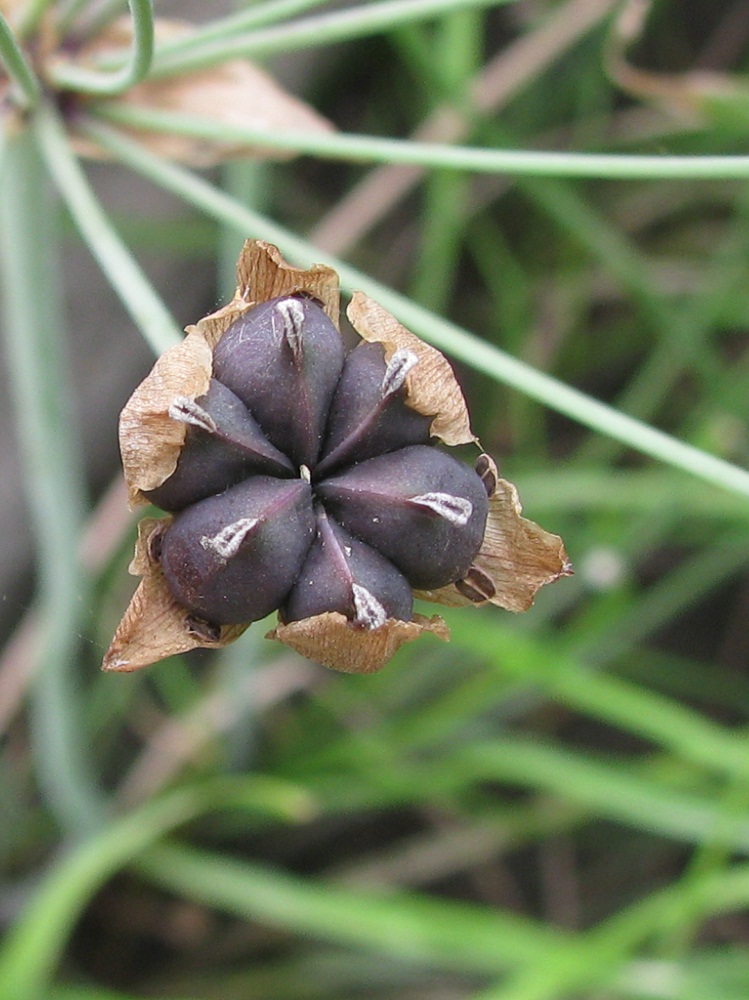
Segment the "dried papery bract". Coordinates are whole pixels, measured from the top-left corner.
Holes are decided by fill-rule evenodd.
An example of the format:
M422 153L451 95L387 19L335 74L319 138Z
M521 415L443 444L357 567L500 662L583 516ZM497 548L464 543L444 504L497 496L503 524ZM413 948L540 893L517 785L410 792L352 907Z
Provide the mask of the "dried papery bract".
M482 455L476 464L489 493L489 510L483 542L465 579L438 589L416 592L417 597L449 606L459 607L474 604L491 603L513 612L522 612L530 609L539 588L573 572L560 536L549 533L533 522L521 516L522 509L517 490L513 484L498 477L496 465L488 455Z
M187 490L166 519L143 521L131 571L143 577L103 663L106 670L131 671L169 655L201 646L218 648L238 638L248 623L219 625L243 613L259 619L269 608L252 597L254 590L273 595L280 622L268 635L311 659L343 672L369 673L381 669L400 646L426 633L447 641L448 628L441 618L412 615L410 591L417 585L437 588L413 592L419 597L452 606L492 603L513 611L527 610L540 586L570 572L562 540L523 518L515 487L499 478L490 456L481 455L474 470L427 443L429 437L446 446L475 443L461 391L446 358L405 329L391 314L359 292L348 309L352 324L369 346L336 361L334 378L323 386L305 360L308 348L324 330L327 343L337 337L339 295L337 274L321 264L306 270L290 266L272 245L248 240L238 263L238 287L232 302L190 327L185 341L165 354L133 395L120 420L123 460L132 502L143 501L143 491L178 483ZM328 429L310 456L288 460L297 447L291 440L275 441L285 465L243 473L243 485L226 484L208 495L174 469L184 452L183 470L196 453L184 444L190 433L213 433L214 385L235 379L238 405L257 408L257 425L270 441L278 414L259 405L268 387L239 377L270 345L271 364L258 366L299 387L285 407L312 390L326 405ZM286 508L298 512L297 523L286 525ZM281 500L299 495L301 507ZM239 375L231 368L235 344ZM390 423L375 423L387 411Z
M372 673L382 669L402 645L415 640L427 632L444 641L449 641L449 629L439 616L427 618L418 614L409 622L389 619L378 628L370 630L353 627L344 615L333 612L278 626L267 634L266 638L277 639L302 655L330 668L349 673Z
M396 353L402 351L415 356L419 362L410 367L405 375L408 405L419 413L432 417L431 434L450 446L474 443L476 439L471 430L466 402L450 365L440 352L422 341L400 324L396 318L364 293L355 292L347 311L347 315L355 329L365 341L381 343L385 349L385 359L389 362Z
M114 672L133 672L161 659L197 648L220 648L237 639L246 629L247 625L214 626L197 620L175 601L168 587L158 560L158 539L169 519L144 518L139 524L135 555L129 570L142 578L126 612L118 627L102 664L104 670Z
M114 108L153 110L204 119L211 124L272 131L330 132L334 127L310 106L287 92L267 73L246 59L231 59L210 68L140 83L109 103ZM218 165L231 157L244 156L265 159L289 159L296 154L283 150L259 149L241 141L210 139L119 126L153 153L191 166L203 168ZM128 52L132 41L132 19L122 18L107 26L99 36L76 52L76 64L89 65L95 57ZM188 23L157 18L154 24L156 43L189 37L193 29ZM89 138L74 132L72 138L77 151L90 157L107 158L105 151ZM59 54L55 61L67 62L70 56Z

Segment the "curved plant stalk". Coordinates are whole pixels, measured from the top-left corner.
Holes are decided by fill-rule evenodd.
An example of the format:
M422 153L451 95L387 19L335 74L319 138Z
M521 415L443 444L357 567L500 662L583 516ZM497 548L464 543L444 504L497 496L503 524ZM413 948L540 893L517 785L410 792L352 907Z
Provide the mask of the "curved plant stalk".
M61 326L64 310L57 280L57 240L53 225L54 211L46 192L42 168L29 133L22 133L6 142L2 167L2 213L0 243L6 312L7 352L33 533L36 543L39 574L38 609L40 623L33 694L34 747L37 771L44 795L65 829L78 834L90 831L102 816L101 802L86 764L85 734L78 719L74 672L82 621L88 609L87 586L76 552L85 508L81 454L72 413L74 395L62 342Z
M182 332L165 306L116 232L92 191L78 162L71 150L61 123L50 110L46 109L35 118L35 128L39 144L49 171L53 177L84 240L125 307L155 353L161 353L182 338Z
M342 262L326 257L326 262L339 273L342 287L349 291L362 289L419 336L476 369L584 425L653 458L743 496L749 496L749 472L681 441L610 407L511 356L446 320L435 315ZM308 264L319 257L319 252L308 243L271 220L238 203L190 172L153 156L141 147L104 127L89 125L86 130L95 140L134 169L175 193L208 214L246 234L250 233L279 244L286 253Z
M123 104L101 104L92 111L96 117L131 128L212 140L239 141L254 146L287 150L337 160L419 166L477 173L504 174L543 177L567 177L612 180L737 180L749 177L749 156L736 155L714 156L662 156L492 149L386 138L336 132L327 133L296 130L283 131L229 125L194 116Z
M50 74L54 85L61 90L73 90L83 93L114 96L123 93L146 77L151 67L154 50L154 31L153 0L127 0L133 19L133 44L128 64L118 71L108 73L72 65L55 65Z
M42 91L40 82L19 45L13 31L4 16L0 12L0 61L3 65L13 85L16 100L19 105L26 109L33 107L38 102Z

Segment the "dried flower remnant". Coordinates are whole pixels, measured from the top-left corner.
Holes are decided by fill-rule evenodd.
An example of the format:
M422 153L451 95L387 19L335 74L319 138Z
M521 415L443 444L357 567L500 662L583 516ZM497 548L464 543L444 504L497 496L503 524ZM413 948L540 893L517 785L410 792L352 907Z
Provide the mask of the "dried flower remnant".
M124 468L133 504L151 501L169 512L164 519L144 521L131 570L143 578L104 659L105 670L132 671L176 652L201 646L220 647L235 639L250 624L277 609L280 624L267 635L328 666L353 673L378 671L401 645L429 632L446 641L450 636L442 618L413 614L413 596L450 605L493 603L514 611L527 609L540 586L570 572L562 541L522 517L514 486L499 479L493 460L482 454L473 469L439 447L474 442L463 397L445 357L403 328L389 313L358 292L347 313L363 341L346 354L338 327L338 277L329 268L294 269L267 243L247 241L238 264L239 286L231 303L189 329L187 339L161 357L122 412L120 429Z

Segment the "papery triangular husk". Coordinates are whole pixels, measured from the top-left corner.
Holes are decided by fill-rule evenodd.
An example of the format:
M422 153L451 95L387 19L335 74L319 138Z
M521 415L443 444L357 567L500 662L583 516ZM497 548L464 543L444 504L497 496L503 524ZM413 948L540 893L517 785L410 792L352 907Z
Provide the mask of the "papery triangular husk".
M319 301L327 315L338 329L340 319L340 295L338 274L327 265L315 264L308 268L295 267L285 260L276 246L261 240L246 240L237 264L238 284L237 294L256 303L263 302L278 296L305 293Z
M355 292L347 311L351 323L364 340L383 343L387 362L397 350L406 349L413 352L420 360L406 376L407 404L421 414L433 417L429 433L451 446L475 442L464 397L449 363L439 351L410 332L390 313L362 292Z
M455 584L432 590L414 592L417 598L453 607L491 603L513 612L527 611L532 605L537 592L542 586L573 573L561 538L546 531L532 521L521 516L522 509L516 487L511 483L497 477L495 464L486 456L496 480L496 488L489 500L489 511L483 542L472 564L489 577L494 585L495 593L488 601L472 600L459 591Z
M174 471L187 431L187 424L170 418L169 409L177 397L198 398L208 390L212 368L212 357L210 348L200 332L192 332L185 340L166 351L156 362L148 376L135 390L121 413L119 427L120 447L124 471L132 506L146 502L140 493L160 486Z
M197 648L221 648L236 640L247 628L247 624L216 627L213 635L211 626L201 633L189 612L175 601L170 592L160 565L153 555L153 541L156 535L162 532L171 519L143 518L138 526L138 539L130 571L143 577L118 627L102 664L102 669L111 672L132 672L167 657Z
M430 619L418 614L409 622L389 618L381 627L371 630L354 627L345 616L337 612L330 612L278 626L266 635L287 645L303 656L324 666L344 672L365 674L375 672L383 668L401 645L419 638L426 631L445 641L449 641L449 631L444 621L437 615Z
M299 99L286 92L270 75L245 59L231 59L214 67L136 84L120 97L109 102L114 106L149 109L204 118L212 123L266 130L328 132L333 130L332 124ZM220 141L117 126L156 154L195 167L208 167L224 162L227 158L241 155L267 159L290 159L296 154L287 150L261 149L235 139ZM123 17L110 25L95 39L78 52L75 63L90 64L92 57L111 53L128 52L132 38L132 19ZM154 23L156 43L189 35L192 29L190 24L158 18ZM107 159L107 154L92 139L74 136L75 150L87 156Z
M255 305L281 295L304 292L319 300L332 321L337 324L339 319L339 287L337 274L329 267L317 265L307 269L297 268L285 262L277 248L265 242L248 240L244 245L237 264L237 289L231 302L189 327L184 341L165 352L125 405L120 418L120 447L131 507L148 502L142 492L158 488L174 473L187 431L187 424L170 418L169 409L177 397L196 399L208 390L212 369L212 353L221 336L232 323Z

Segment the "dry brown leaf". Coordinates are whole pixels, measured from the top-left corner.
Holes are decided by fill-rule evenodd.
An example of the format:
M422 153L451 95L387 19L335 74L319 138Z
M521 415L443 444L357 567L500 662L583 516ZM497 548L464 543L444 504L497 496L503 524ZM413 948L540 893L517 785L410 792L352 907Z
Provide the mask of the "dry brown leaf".
M333 131L333 125L303 102L280 87L270 75L247 60L233 59L212 68L138 84L110 103L114 106L150 109L199 117L215 123L256 129L325 132ZM218 164L230 157L251 155L260 158L287 159L295 156L293 152L253 147L237 140L215 141L120 126L123 131L143 144L153 153L196 167L206 167ZM129 17L115 22L76 55L76 64L90 65L92 57L129 51L132 37L132 22ZM156 43L191 34L192 26L184 22L155 19ZM84 155L105 159L108 155L91 140L76 135L75 146Z
M429 432L449 446L475 442L464 397L450 365L440 352L421 340L400 324L394 316L362 292L355 292L346 313L356 331L367 341L383 343L387 362L398 349L411 350L420 360L406 376L407 404L421 414L434 417Z
M280 296L304 292L319 301L329 318L338 328L340 316L340 296L338 274L326 265L316 264L306 269L293 266L286 262L277 247L262 240L246 240L237 265L238 277L238 295L256 302L262 302Z
M516 487L511 483L497 477L496 466L488 456L483 456L490 465L496 484L495 490L489 500L489 511L483 543L473 563L480 575L486 574L496 592L482 601L478 593L472 598L461 592L455 584L429 591L415 591L415 597L449 606L458 607L478 604L491 603L513 612L527 611L532 605L537 591L544 585L571 574L572 570L561 538L542 529L539 525L521 516L522 509Z
M187 424L170 418L169 409L177 397L186 397L193 400L205 393L209 386L212 368L211 349L201 334L195 331L179 344L166 351L156 362L152 370L131 396L120 416L119 434L123 466L132 506L147 502L140 492L153 489L160 485L173 473L186 436Z
M236 640L246 629L248 625L212 626L202 627L171 595L162 571L153 553L154 543L170 519L144 518L139 524L135 554L130 569L134 574L141 575L142 579L116 631L109 649L102 663L102 669L111 672L133 672L166 657L201 647L220 648Z
M349 673L373 673L383 668L401 645L419 638L426 631L445 641L449 641L449 631L444 621L438 616L427 618L418 614L409 622L390 619L377 629L369 630L354 627L343 614L330 612L287 624L280 624L267 634L266 638L276 639L313 661L330 668Z

